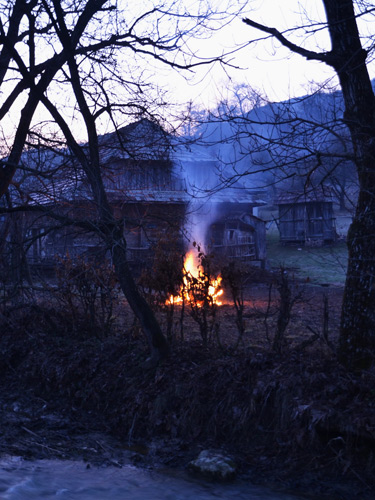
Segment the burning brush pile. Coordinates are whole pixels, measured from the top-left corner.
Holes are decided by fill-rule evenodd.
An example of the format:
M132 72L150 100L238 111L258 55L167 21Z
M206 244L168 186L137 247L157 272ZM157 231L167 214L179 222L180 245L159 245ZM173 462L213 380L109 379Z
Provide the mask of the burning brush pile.
M167 300L167 304L181 305L184 301L189 304L201 308L210 305L222 306L221 298L224 292L221 287L222 277L219 275L215 278L211 276L210 267L208 264L208 259L204 254L200 252L198 246L198 253L195 253L193 249L188 252L185 258L183 270L183 282L178 295L171 295Z
M166 301L166 306L173 311L175 306L180 304L183 313L185 304L189 304L190 315L194 321L198 324L201 337L205 347L218 330L218 324L216 319L216 315L218 306L222 305L221 298L224 292L221 286L222 279L221 275L215 276L212 270L212 259L200 251L200 247L198 246L186 254L184 262L182 277L182 281L178 295L171 294Z
M239 267L220 261L212 255L204 253L199 245L194 242L192 248L183 256L178 246L173 247L169 240L165 243L160 239L156 248L152 269L147 271L141 276L140 283L144 296L156 313L161 314L160 318L168 339L171 343L179 338L182 342L185 338L185 332L195 333L190 321L186 321L188 316L196 325L204 346L208 345L214 339L220 342L220 326L221 306L234 306L235 319L233 323L238 331L239 341L244 333L243 311L244 307L243 294L243 273ZM229 295L224 298L224 288Z

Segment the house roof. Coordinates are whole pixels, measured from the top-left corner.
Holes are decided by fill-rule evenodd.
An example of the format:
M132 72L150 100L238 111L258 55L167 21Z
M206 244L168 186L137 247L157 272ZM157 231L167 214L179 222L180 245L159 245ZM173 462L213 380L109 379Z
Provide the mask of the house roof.
M101 165L106 165L114 160L125 159L133 159L139 161L156 161L170 161L172 146L172 136L166 132L157 124L147 119L143 119L123 127L113 132L99 136L100 156Z
M196 144L183 144L179 139L168 134L158 125L148 120L141 120L118 130L99 137L100 161L103 166L103 178L110 201L118 200L128 203L150 202L159 203L188 203L192 198L193 194L187 186L191 180L194 171L209 177L216 169L216 159L204 148ZM13 189L14 203L27 203L33 205L49 205L53 203L68 203L79 200L91 200L90 191L85 174L67 147L55 150L44 148L35 148L24 151L21 162L25 168L17 173L20 189ZM212 193L210 189L202 189L200 195L207 196L218 202L245 203L254 206L265 204L259 197L259 190L253 191L237 183L229 187ZM158 184L147 178L141 180L139 184L125 181L116 185L116 179L126 171L127 165L123 160L135 160L135 168L139 168L146 178L153 168L166 168L166 181Z
M319 202L324 202L328 203L333 202L333 193L332 189L326 186L320 186L299 191L280 191L277 195L275 199L275 205L294 204L301 204Z
M109 199L114 202L127 203L153 203L176 204L185 204L189 202L189 197L186 191L158 190L134 190L136 189L125 192L123 197L117 192L108 193Z

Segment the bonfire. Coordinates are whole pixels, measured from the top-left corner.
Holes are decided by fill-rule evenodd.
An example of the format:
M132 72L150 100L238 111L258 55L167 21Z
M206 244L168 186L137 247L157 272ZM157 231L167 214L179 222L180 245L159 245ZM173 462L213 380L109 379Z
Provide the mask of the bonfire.
M196 255L195 250L190 250L185 257L183 273L183 284L178 295L177 296L171 295L167 301L167 304L174 304L179 305L184 301L191 303L199 307L203 306L205 300L218 306L223 305L219 298L223 295L223 291L221 288L222 277L220 275L215 278L209 277L201 263L202 258L202 254Z

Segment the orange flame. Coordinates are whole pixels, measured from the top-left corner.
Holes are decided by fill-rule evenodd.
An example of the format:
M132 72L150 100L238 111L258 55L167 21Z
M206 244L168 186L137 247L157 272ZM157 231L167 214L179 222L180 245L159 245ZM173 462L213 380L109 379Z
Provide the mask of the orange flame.
M206 281L202 266L199 263L193 250L190 250L186 256L184 264L184 273L183 280L184 284L181 288L180 292L178 296L171 295L166 302L168 304L182 304L183 300L185 300L190 303L193 302L199 307L203 307L203 300L195 299L193 288L195 286L203 289ZM224 293L221 287L222 277L218 276L216 279L212 279L208 285L207 295L209 296L212 303L219 306L223 304L219 299Z

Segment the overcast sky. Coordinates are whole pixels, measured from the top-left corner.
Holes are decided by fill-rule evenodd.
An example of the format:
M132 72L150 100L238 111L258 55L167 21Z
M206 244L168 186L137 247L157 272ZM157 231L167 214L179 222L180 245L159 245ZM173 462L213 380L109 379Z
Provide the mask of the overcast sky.
M139 70L147 74L153 83L168 88L170 93L165 98L166 102L173 104L182 104L191 101L197 108L214 108L219 101L230 97L229 88L237 84L244 84L273 101L282 101L292 97L308 94L317 89L320 83L326 89L333 88L337 83L334 73L327 65L313 61L306 61L303 57L292 54L278 43L246 25L242 21L243 17L248 17L256 21L283 31L290 40L312 50L322 51L331 49L327 30L321 29L325 18L322 0L247 0L210 0L219 7L231 1L234 9L241 4L246 4L246 9L219 30L210 38L189 40L191 53L199 53L201 57L210 58L239 49L226 59L239 69L229 66L213 65L202 67L195 74L171 70L169 66L163 65L154 66L151 58L138 60ZM375 18L370 16L367 20L359 20L361 32L372 36L374 32ZM18 121L17 113L13 109L5 126L7 135L12 135L13 128ZM111 121L102 119L101 133L112 131L113 125ZM42 109L37 113L35 121L50 116ZM73 121L71 126L80 131L85 140L84 128ZM185 0L186 3L194 3L195 7L206 4L200 0ZM371 78L375 77L374 62L369 67ZM143 0L129 0L134 2L144 9ZM216 29L220 26L221 21L217 20ZM292 28L304 26L296 31ZM366 45L366 35L362 41ZM176 111L172 108L167 113ZM257 39L255 43L248 43ZM123 57L128 58L128 53ZM177 107L176 114L180 111Z
M325 64L306 60L301 56L291 54L288 49L281 47L278 42L262 39L245 47L233 56L233 64L241 67L241 69L215 67L209 71L200 71L190 84L185 83L182 76L175 79L181 96L190 95L196 103L202 101L206 107L212 105L219 94L225 94L225 90L231 80L236 83L247 83L272 100L279 101L309 93L316 89L316 84L324 84L326 88L335 86L338 83L333 71ZM274 27L282 31L286 29L305 25L304 29L289 32L285 34L290 40L312 50L322 51L331 49L327 30L323 29L322 23L325 19L322 0L252 0L248 2L249 9L211 39L199 44L201 49L205 48L204 55L213 54L219 45L224 51L232 47L243 45L251 40L265 38L262 33L249 27L241 21L244 16L266 25ZM359 22L361 31L365 34L374 32L375 21L373 17ZM375 76L373 63L369 67L371 78ZM319 29L318 34L314 33L313 24Z

